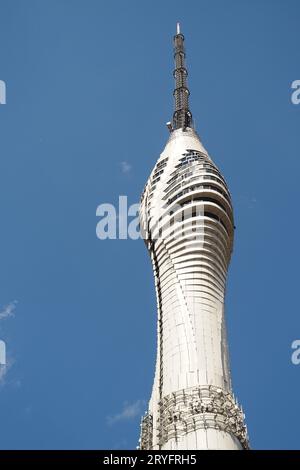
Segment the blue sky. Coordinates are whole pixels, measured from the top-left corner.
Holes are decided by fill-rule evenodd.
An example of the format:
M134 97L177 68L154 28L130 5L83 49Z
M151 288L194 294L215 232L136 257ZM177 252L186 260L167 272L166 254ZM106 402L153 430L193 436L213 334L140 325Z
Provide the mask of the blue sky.
M245 410L252 448L300 448L298 423L300 367L291 363L291 341L300 338L299 301L299 222L297 217L299 196L300 105L291 104L291 83L299 78L299 25L300 3L296 0L205 0L150 2L141 1L63 0L0 0L0 78L7 84L7 104L0 107L0 213L1 217L0 252L0 304L4 313L10 305L11 313L0 320L0 338L6 342L10 366L0 384L1 449L46 449L133 448L137 445L140 418L150 394L154 371L156 306L150 261L142 240L99 240L96 236L96 207L103 202L117 204L119 195L127 195L129 203L137 203L147 178L168 137L165 123L172 115L172 37L179 19L186 39L191 105L198 131L208 151L227 179L234 201L236 229L235 248L229 275L226 307L234 389Z

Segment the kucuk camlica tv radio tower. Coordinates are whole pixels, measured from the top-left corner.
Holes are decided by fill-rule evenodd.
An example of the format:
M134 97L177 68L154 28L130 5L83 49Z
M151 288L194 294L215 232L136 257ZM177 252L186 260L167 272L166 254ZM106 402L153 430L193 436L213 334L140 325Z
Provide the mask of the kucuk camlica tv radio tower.
M192 116L189 106L189 93L185 63L184 37L177 23L177 32L174 37L175 79L175 109L172 122L167 123L170 133L169 139L148 180L141 198L140 217L141 228L152 262L155 280L157 303L157 356L154 383L148 410L141 422L140 449L176 450L181 449L248 449L249 445L243 412L234 397L231 385L224 311L224 302L226 277L233 244L234 227L232 201L225 180L203 146L194 128Z

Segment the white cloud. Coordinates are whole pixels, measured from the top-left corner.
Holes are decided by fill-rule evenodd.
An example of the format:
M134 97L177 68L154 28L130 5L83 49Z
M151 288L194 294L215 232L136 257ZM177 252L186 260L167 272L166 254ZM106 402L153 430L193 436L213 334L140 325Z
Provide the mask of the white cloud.
M259 202L255 196L244 195L240 195L237 199L236 197L235 203L240 205L243 206L247 207L247 209L254 209L258 203Z
M5 365L0 365L0 384L1 386L4 382L4 380L7 370L7 366Z
M0 312L0 320L2 320L6 318L14 316L14 312L17 304L17 301L15 300L4 306Z
M16 299L8 304L3 307L0 311L0 321L10 317L13 317L15 315L15 311L17 303ZM8 362L4 356L4 361L2 361L7 363L5 364L0 364L0 386L4 385L5 383L5 378L8 371L14 362L14 358L10 358L9 357Z
M145 401L143 400L138 400L132 403L125 402L123 406L123 408L121 412L111 416L108 416L107 419L108 424L111 425L115 424L116 422L128 420L132 419L138 416L143 414L143 409L145 406Z
M8 362L4 365L0 365L0 386L4 386L4 385L6 382L6 375L8 371L12 366L14 362L14 358L13 360L12 358L8 360Z
M123 174L127 174L131 172L132 166L126 161L122 161L121 164L121 170Z

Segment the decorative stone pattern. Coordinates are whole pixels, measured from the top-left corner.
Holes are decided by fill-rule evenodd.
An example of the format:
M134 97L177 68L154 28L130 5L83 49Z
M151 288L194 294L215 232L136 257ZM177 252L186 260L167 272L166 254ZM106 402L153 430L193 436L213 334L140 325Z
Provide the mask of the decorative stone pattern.
M160 432L159 437L159 443L161 447L170 439L177 439L190 432L205 428L211 428L228 432L234 435L240 442L244 449L249 449L247 430L244 424L244 414L232 395L217 387L211 386L201 386L183 390L177 391L163 398L159 405L160 406L159 423Z
M141 450L147 450L152 449L153 443L153 418L151 414L147 413L143 416L143 417L141 421L141 432L139 442L140 443L139 448Z

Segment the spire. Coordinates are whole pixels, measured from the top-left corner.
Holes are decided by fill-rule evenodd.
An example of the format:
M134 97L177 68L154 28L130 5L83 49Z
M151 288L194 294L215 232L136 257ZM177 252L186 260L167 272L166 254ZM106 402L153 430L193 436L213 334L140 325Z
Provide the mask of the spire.
M180 24L177 22L176 34L174 37L174 49L175 69L173 74L175 79L175 88L173 94L175 101L175 110L173 116L173 129L177 129L189 127L193 127L193 123L191 111L189 109L189 90L187 86L187 77L188 73L185 64L184 36L180 31Z

